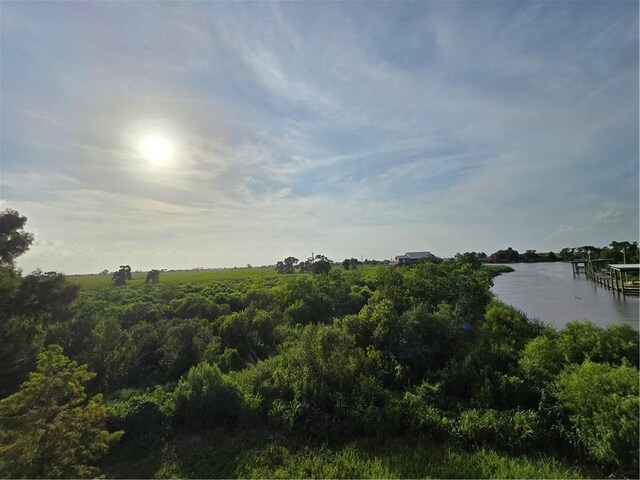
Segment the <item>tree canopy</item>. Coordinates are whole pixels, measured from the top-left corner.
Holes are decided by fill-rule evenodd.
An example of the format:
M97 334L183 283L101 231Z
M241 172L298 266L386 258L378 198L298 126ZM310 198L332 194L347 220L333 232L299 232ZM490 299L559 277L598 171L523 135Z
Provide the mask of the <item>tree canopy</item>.
M28 218L21 215L16 211L11 209L6 209L0 215L0 266L9 267L13 268L15 265L15 258L27 252L34 240L33 234L24 231L24 227Z
M88 398L84 385L95 376L85 365L80 366L63 355L60 345L49 345L39 356L36 370L16 393L0 401L0 476L19 478L66 478L94 476L98 471L93 465L123 433L119 432L111 433L104 427L113 410L103 405L101 394Z

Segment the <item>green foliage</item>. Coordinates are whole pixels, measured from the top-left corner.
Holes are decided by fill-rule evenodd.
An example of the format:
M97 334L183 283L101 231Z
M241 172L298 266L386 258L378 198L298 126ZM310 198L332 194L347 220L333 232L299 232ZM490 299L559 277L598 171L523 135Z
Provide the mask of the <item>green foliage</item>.
M626 362L637 367L638 363L639 340L637 332L627 325L610 325L605 329L588 322L571 322L558 334L549 331L544 335L531 340L525 347L521 355L520 366L526 378L539 388L554 379L557 374L567 366L573 364L580 364L586 360L620 365Z
M10 268L0 267L0 339L0 363L3 367L3 373L0 377L0 395L13 391L26 377L28 373L35 365L36 355L43 346L46 328L61 328L60 324L69 321L73 314L71 305L78 295L79 286L69 283L64 275L54 272L43 273L37 272L22 278Z
M62 347L52 344L39 355L36 372L32 373L18 392L0 401L0 477L53 478L86 477L96 475L94 464L122 434L122 432L109 433L104 426L114 411L102 404L102 396L87 397L84 385L95 376L85 365L79 367L62 354Z
M455 257L456 262L464 263L468 265L475 270L481 268L481 260L486 259L486 254L482 253L470 252L465 252L461 254L457 253Z
M557 349L553 339L546 336L539 336L532 340L526 345L519 363L525 377L534 385L541 388L553 379L563 364L564 360L560 351Z
M274 442L252 450L245 462L236 471L238 476L248 478L582 478L580 472L551 459L506 455L485 449L469 452L452 447L392 438L383 444L372 444L368 442L352 442L339 447L289 448Z
M344 270L354 270L359 267L362 263L355 258L351 257L353 258L343 260L341 264L343 265Z
M109 428L123 428L128 432L114 457L129 463L133 471L118 467L119 475L162 476L235 476L253 458L248 445L229 446L229 451L200 443L218 432L228 430L241 437L257 429L269 437L300 434L284 462L273 467L291 475L301 464L305 472L330 472L335 458L335 443L400 435L401 443L421 438L473 449L494 447L506 452L544 452L575 457L586 448L576 433L569 408L556 395L558 378L564 370L587 359L616 366L638 365L638 338L636 330L617 325L605 329L586 324L571 324L559 333L526 317L523 313L490 298L491 277L505 266L478 266L479 254L460 254L456 261L424 262L411 269L364 266L356 270L332 269L325 275L281 275L266 269L163 273L163 284L144 285L144 275L134 274L126 286L83 290L77 300L62 277L41 274L25 282L11 269L0 270L0 334L8 331L13 347L0 339L0 350L24 371L42 343L60 342L75 360L86 361L97 374L91 388L105 392L116 413ZM341 457L335 467L358 476L370 471L391 476L458 475L463 471L467 476L548 473L566 474L547 464L510 462L494 453L451 453L462 465L459 471L447 461L449 453L443 451L427 465L396 444L383 464L370 464L377 446L351 450ZM629 470L589 454L604 474ZM199 448L172 448L182 441ZM326 443L326 448L313 446L308 438ZM198 449L212 453L213 457L199 458ZM394 458L407 459L401 468ZM315 261L302 263L308 271Z
M107 422L110 429L125 431L122 442L135 442L138 448L150 449L164 437L169 431L170 421L174 408L173 395L159 386L154 389L138 390L121 390L107 403L113 410L113 417Z
M332 267L331 261L325 256L321 254L317 254L317 255L310 257L305 261L300 263L298 266L301 272L306 272L314 274L328 274Z
M276 352L277 336L275 330L276 322L274 318L265 311L252 308L240 312L227 315L220 324L220 334L224 346L235 349L241 358L253 363Z
M202 359L207 346L212 339L213 335L203 320L196 319L182 320L184 321L171 322L165 333L163 343L161 347L162 357L159 364L165 369L169 379L177 379L191 367L199 363Z
M185 319L200 318L214 320L223 314L229 313L229 310L210 300L201 294L191 293L181 298L172 300L167 306L167 315Z
M534 438L542 434L541 421L537 412L531 410L499 411L492 409L470 409L462 412L455 426L455 432L464 442L468 442L476 446L489 445L505 448L512 450L521 449L538 439Z
M150 283L148 282L155 283L159 283L159 280L160 270L154 270L156 269L149 271L145 279L145 283Z
M571 434L594 460L607 464L613 464L630 472L638 472L639 443L638 434L639 428L638 413L640 406L638 378L639 374L637 369L628 365L615 366L595 363L587 360L583 364L574 366L561 373L552 388L552 392L557 399L558 406L568 417L572 429Z
M34 240L33 235L23 230L27 220L26 216L21 216L16 210L6 209L0 215L0 267L8 267L13 269L16 257L25 253L30 247Z
M520 253L516 250L512 249L512 247L508 247L507 249L503 250L499 250L494 253L489 257L491 262L502 263L516 263L520 261Z
M128 264L120 266L118 271L114 272L112 278L114 285L125 285L128 281L132 279L131 268Z
M297 258L291 256L284 259L284 261L278 261L275 269L277 273L285 274L289 274L294 273L296 267L299 262Z
M190 428L200 429L216 425L233 423L239 416L242 404L242 396L237 386L226 377L215 364L201 363L192 368L179 382L174 393L175 399L175 417L177 421Z
M125 307L119 315L120 322L123 328L129 328L141 322L145 322L151 324L157 323L163 315L161 307L154 303L150 302L136 302Z

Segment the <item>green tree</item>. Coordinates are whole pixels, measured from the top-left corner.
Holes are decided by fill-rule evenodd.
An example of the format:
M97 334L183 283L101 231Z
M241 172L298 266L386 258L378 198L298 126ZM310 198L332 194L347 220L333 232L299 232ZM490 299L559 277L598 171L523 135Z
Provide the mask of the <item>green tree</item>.
M6 209L0 215L0 267L7 267L14 268L15 262L15 258L25 253L30 247L34 240L33 235L23 230L25 224L27 220L26 216L21 216L16 210Z
M317 255L309 257L306 261L300 263L298 267L301 272L309 272L313 274L328 274L331 269L332 265L330 260L325 256L321 254L317 254Z
M277 262L276 269L277 273L281 273L286 274L293 273L295 268L299 261L297 258L291 256L286 258L282 261Z
M105 429L106 422L113 412L101 402L103 397L99 394L90 398L86 395L84 385L95 376L85 365L80 366L63 355L61 346L49 345L39 356L36 370L16 393L0 401L0 476L22 478L62 478L95 476L98 470L92 465L108 451L110 445L122 436L122 431L111 433Z
M456 262L464 263L470 265L474 270L480 268L482 255L486 258L485 254L473 252L466 252L461 254L459 253L456 254L455 257Z
M128 265L121 265L118 271L113 273L113 280L115 285L125 285L127 281L132 279L131 271L131 267Z
M499 250L491 255L493 263L516 263L520 261L520 253L516 250L512 249L512 247L509 247L505 250Z
M146 283L150 283L148 282L155 283L159 283L159 280L160 270L154 269L149 271L146 277L145 282Z
M342 263L344 270L353 270L357 268L362 263L355 258L353 256L352 258L343 260Z
M58 325L70 319L73 313L70 305L78 295L79 286L69 283L64 275L53 272L44 273L38 272L23 278L9 267L0 267L0 364L4 368L0 380L0 396L14 391L26 378L29 371L34 368L37 355L43 344L46 329L54 325Z
M177 419L192 428L200 428L232 422L239 417L242 400L242 396L236 385L227 378L220 370L218 366L205 363L200 363L189 370L180 380L175 391L175 414Z

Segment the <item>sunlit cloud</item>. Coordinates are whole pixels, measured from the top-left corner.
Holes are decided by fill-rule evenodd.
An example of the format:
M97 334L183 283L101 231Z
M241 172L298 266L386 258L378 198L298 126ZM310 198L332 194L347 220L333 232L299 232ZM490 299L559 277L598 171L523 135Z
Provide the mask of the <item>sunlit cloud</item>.
M414 4L257 3L142 3L84 3L75 5L72 16L64 3L3 4L2 27L2 207L16 208L29 217L29 227L41 240L21 261L25 270L99 271L125 261L136 268L266 264L291 254L302 258L315 250L338 260L351 256L388 258L408 250L429 250L443 257L467 250L493 251L508 246L546 250L582 244L608 244L612 238L638 239L638 5L629 2L500 4L427 2ZM152 148L140 148L148 138L155 138Z

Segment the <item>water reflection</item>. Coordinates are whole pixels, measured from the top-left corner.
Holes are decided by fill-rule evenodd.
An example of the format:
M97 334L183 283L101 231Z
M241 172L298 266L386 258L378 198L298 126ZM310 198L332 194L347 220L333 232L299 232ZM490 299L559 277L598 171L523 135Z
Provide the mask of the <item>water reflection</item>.
M573 277L569 263L549 263L519 264L511 265L516 271L495 277L492 291L497 298L527 313L530 317L539 319L560 329L570 321L587 319L596 324L603 326L614 323L626 323L638 329L640 310L640 302L638 297L626 297L598 286L583 275Z

